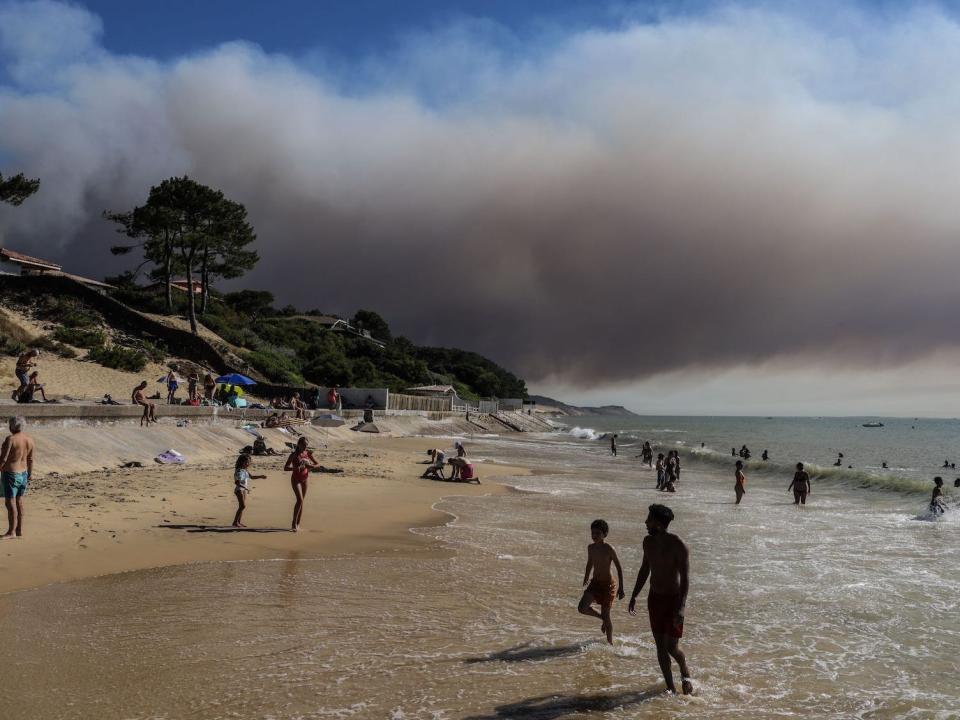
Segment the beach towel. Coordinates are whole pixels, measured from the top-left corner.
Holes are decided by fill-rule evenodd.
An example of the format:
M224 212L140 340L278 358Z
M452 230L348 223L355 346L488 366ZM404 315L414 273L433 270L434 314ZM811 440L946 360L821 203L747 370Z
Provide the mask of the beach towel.
M173 449L169 449L155 457L155 462L162 464L183 464L185 461L184 457L179 453Z

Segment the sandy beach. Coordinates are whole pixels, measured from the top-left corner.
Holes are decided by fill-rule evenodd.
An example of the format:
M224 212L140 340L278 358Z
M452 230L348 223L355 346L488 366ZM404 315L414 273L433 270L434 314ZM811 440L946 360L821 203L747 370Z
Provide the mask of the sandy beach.
M301 532L288 532L294 498L282 457L256 458L251 472L268 476L254 482L244 519L247 529L229 528L236 506L233 491L233 454L223 453L223 460L176 466L161 466L144 461L145 468L69 473L70 462L52 446L76 440L78 434L112 435L110 429L37 428L37 471L26 498L24 538L0 542L0 593L82 578L192 562L286 557L305 558L347 553L428 552L429 544L408 529L445 522L449 516L432 508L443 496L476 495L507 492L506 488L492 481L498 476L524 474L523 468L486 464L479 467L483 485L445 483L420 479L426 447L445 444L438 439L389 437L352 433L344 439L327 435L327 447L317 448L316 457L323 466L344 468L343 474L315 474L311 476ZM224 435L238 445L235 430L223 429ZM196 430L159 427L185 435ZM151 431L144 430L142 437L149 440ZM127 427L112 432L131 432Z

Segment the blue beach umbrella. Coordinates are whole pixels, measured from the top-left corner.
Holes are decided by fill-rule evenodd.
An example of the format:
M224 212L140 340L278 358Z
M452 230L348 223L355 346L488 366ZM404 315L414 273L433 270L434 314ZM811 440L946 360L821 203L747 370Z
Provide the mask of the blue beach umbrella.
M230 373L216 378L216 383L220 384L249 386L258 384L255 381L239 373Z

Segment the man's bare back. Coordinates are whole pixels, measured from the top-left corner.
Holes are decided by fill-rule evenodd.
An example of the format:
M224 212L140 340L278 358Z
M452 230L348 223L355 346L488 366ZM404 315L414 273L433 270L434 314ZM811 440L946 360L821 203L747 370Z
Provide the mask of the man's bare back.
M0 471L9 472L21 472L29 469L34 449L34 440L22 432L18 432L9 436L4 440L0 453Z

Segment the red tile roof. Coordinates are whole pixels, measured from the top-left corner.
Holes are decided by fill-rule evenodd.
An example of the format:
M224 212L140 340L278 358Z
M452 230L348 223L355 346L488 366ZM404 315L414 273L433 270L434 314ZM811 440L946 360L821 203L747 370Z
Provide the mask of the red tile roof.
M62 265L45 260L33 257L4 248L0 248L0 256L19 264L36 266L52 270L62 270Z

